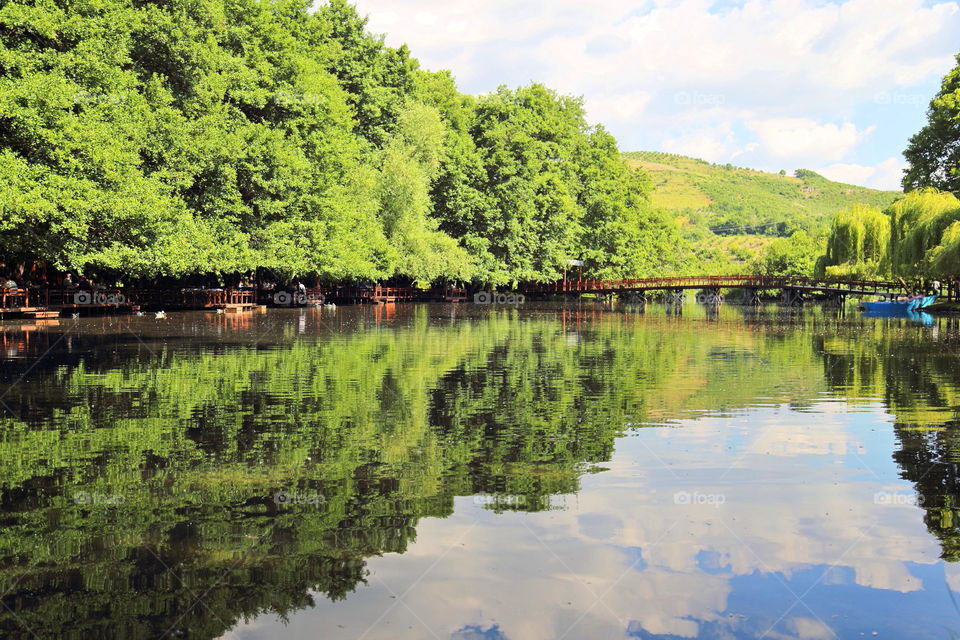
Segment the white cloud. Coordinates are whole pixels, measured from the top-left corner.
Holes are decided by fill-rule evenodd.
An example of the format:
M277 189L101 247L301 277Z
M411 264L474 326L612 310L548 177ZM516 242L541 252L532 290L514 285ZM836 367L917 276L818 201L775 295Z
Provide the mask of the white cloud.
M873 126L861 131L852 123L846 122L841 125L830 123L822 124L806 118L775 118L747 122L745 127L757 136L760 144L773 158L803 161L814 159L839 160L848 154L858 142L873 131Z
M626 120L639 118L653 98L652 94L645 92L638 92L614 96L603 96L587 99L586 106L589 117L595 122L605 122L609 120Z
M387 33L388 44L407 43L426 68L451 68L466 92L488 92L500 84L519 85L538 80L564 93L584 96L591 117L604 122L625 148L700 149L719 161L743 154L739 161L767 167L796 158L811 166L825 163L870 164L902 151L908 134L888 126L879 128L871 150L880 157L856 157L858 144L877 122L864 112L880 92L930 96L940 77L952 66L960 24L960 0L850 0L838 3L815 0L746 0L734 5L708 0L609 0L600 4L583 0L490 0L486 2L406 0L400 9L396 0L356 0L360 12L370 13L370 29ZM916 105L891 104L890 109L914 110Z
M849 184L887 190L900 190L903 173L906 164L901 158L892 157L874 166L867 166L855 164L837 163L816 170L829 179Z
M729 129L724 127L705 128L664 140L661 146L663 150L672 153L691 156L714 162L720 161L729 157L734 154L733 148L733 136Z
M857 185L866 185L867 181L874 175L875 171L874 167L853 164L837 163L820 169L818 173L832 180L843 183Z

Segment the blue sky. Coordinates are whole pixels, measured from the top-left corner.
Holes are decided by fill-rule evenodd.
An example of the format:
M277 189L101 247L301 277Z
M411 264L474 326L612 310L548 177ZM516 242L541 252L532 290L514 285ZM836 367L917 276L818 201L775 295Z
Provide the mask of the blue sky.
M355 0L360 12L370 16L370 30L386 34L388 45L407 43L426 68L453 70L462 91L482 94L502 84L517 86L537 81L566 94L583 96L591 122L603 123L619 139L622 150L662 150L768 170L811 168L843 182L885 188L899 188L906 140L924 124L927 105L960 50L960 0L939 1L921 0L483 0Z

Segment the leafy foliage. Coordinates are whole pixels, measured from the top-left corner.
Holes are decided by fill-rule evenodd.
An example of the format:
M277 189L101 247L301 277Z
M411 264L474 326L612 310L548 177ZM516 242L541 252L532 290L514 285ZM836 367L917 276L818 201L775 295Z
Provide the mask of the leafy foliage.
M904 154L909 163L903 183L908 192L880 213L867 207L855 208L840 214L834 223L826 255L818 262L818 270L827 273L854 273L870 275L917 276L957 278L960 274L960 200L952 192L960 191L960 54L957 66L944 77L941 89L930 105L927 125L912 138Z
M838 214L834 221L825 254L818 263L818 272L832 275L889 276L951 276L960 273L960 263L956 259L959 250L957 229L960 218L960 200L951 194L931 189L923 189L908 193L883 211L867 206L855 206Z
M855 205L838 213L833 222L824 257L819 262L817 268L820 275L850 275L857 276L879 274L883 263L887 260L889 251L891 230L890 217L878 209L864 205Z
M820 245L804 231L797 231L788 238L777 238L773 240L760 257L754 264L753 273L764 275L808 276L814 272Z
M43 261L60 268L138 276L239 273L265 267L281 277L313 275L330 280L403 278L424 284L438 280L477 280L495 283L556 279L566 259L583 257L591 275L644 275L668 264L675 231L672 223L652 211L647 200L650 183L622 163L612 137L586 123L580 102L535 85L478 99L460 94L448 72L423 72L405 47L392 49L366 30L366 22L345 0L331 0L311 11L306 0L175 0L164 2L17 0L0 5L0 253L10 262Z

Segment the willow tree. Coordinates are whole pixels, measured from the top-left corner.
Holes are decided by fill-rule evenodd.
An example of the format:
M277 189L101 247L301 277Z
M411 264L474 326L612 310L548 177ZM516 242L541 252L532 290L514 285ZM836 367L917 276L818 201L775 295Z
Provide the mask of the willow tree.
M888 209L890 221L890 247L887 267L892 273L900 275L917 275L925 272L928 264L927 253L940 244L945 230L960 218L960 201L950 193L929 188L912 191L891 205Z
M817 265L818 275L878 275L886 258L890 240L891 228L890 218L877 208L857 204L841 211L835 216L827 242L826 252Z
M929 252L927 259L929 271L934 274L960 274L960 222L954 222L943 233L940 244Z
M437 229L438 221L431 216L433 205L430 195L431 183L439 168L444 138L444 123L437 108L414 102L405 107L399 116L395 132L388 141L383 151L378 190L381 209L381 222L391 246L396 274L406 276L424 286L439 279L466 281L472 277L469 254L453 238Z

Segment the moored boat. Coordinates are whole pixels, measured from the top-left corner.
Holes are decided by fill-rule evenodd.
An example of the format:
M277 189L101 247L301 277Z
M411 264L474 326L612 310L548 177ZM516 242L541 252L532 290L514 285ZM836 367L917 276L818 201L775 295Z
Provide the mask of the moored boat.
M867 311L879 312L895 310L911 311L921 309L932 305L937 299L938 295L923 295L903 298L873 302L862 302L861 307Z

